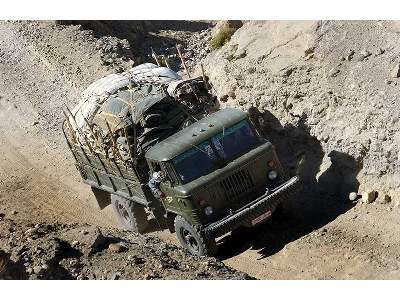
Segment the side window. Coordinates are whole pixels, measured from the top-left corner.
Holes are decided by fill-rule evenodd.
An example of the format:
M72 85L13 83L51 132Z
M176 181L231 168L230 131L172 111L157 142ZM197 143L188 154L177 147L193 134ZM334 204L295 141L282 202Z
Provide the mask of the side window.
M176 173L175 172L170 163L165 163L163 164L162 165L163 171L165 172L173 185L175 185L179 184L179 180Z
M161 170L160 164L157 162L152 162L150 163L151 165L151 170L152 174L153 172L157 172Z

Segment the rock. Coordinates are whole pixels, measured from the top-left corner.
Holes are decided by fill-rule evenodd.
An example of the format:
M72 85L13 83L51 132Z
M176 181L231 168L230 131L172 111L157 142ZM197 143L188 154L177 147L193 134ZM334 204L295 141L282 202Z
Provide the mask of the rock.
M4 219L5 215L4 213L0 213L0 221L2 221Z
M383 204L390 203L391 201L391 197L389 195L385 194L381 197L378 197L377 200L378 203Z
M34 126L38 125L39 123L40 122L36 120L32 122L31 125Z
M144 279L147 280L153 279L160 278L160 275L159 274L155 272L152 272L144 275Z
M315 53L311 52L313 53L308 53L310 54L306 55L304 59L306 60L304 61L308 61L312 59L315 55Z
M118 253L123 252L127 250L127 247L119 243L113 243L108 246L108 250L111 252Z
M33 269L30 267L26 269L27 274L29 275L33 274L34 270L33 272Z
M72 247L76 247L79 243L79 241L76 241L76 240L72 242L71 245Z
M368 203L372 203L376 198L377 196L377 192L375 191L371 191L369 192L364 192L362 195L362 202L368 204Z
M25 235L27 235L31 236L37 233L37 229L35 228L31 228L25 231Z
M329 77L336 77L340 72L341 71L337 68L339 67L335 67L331 69L330 69L328 73Z
M243 49L239 51L234 57L236 59L240 59L246 57L247 53L246 50Z
M365 50L361 52L359 56L359 60L361 61L370 56L371 54L372 53L367 50Z
M312 47L306 47L304 51L304 55L305 57L309 55L314 54L315 50L315 46L310 46Z
M111 277L110 279L113 280L118 280L120 278L121 274L118 272L114 272Z
M354 50L350 50L349 54L346 56L346 60L349 61L353 58L354 52L355 54Z
M73 267L78 265L78 260L76 258L72 258L69 262L69 264L72 268Z
M136 265L144 264L145 262L146 261L142 258L138 257L134 255L129 255L128 258L129 261L133 261L131 262Z
M252 74L256 72L256 67L252 66L248 68L247 71L248 73Z
M381 55L386 51L384 49L380 48L375 52L375 56L377 56Z
M87 256L91 255L99 251L103 250L106 243L106 239L103 235L98 227L94 226L89 226L83 230L72 230L68 232L79 242L82 252Z
M18 212L14 210L12 210L11 213L12 215L16 215Z
M396 64L396 65L392 70L390 74L392 78L399 78L400 76L400 64Z
M349 195L349 199L350 201L354 201L358 198L358 194L355 192L351 192Z
M295 69L296 68L289 67L287 68L286 68L282 70L280 75L283 77L287 77L291 75Z
M223 94L220 98L220 101L223 102L227 102L229 98L229 97L226 93L224 96Z
M42 267L40 266L35 266L33 269L34 274L38 274L42 271Z
M5 270L7 266L10 261L10 254L0 249L0 273L1 273Z

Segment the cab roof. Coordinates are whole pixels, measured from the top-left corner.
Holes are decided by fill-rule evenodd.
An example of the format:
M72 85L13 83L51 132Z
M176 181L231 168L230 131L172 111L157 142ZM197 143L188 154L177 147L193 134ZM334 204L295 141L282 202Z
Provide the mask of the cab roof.
M145 158L156 161L168 161L203 141L208 139L227 128L239 122L247 117L247 114L241 110L233 108L225 108L210 115L194 123L178 132L155 145L147 151Z

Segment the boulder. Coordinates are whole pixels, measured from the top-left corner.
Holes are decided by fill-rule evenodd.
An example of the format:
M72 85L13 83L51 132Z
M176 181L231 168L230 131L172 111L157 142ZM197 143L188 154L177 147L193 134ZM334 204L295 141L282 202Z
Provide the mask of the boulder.
M391 201L391 197L388 195L386 194L382 194L384 195L378 197L377 200L378 203L383 204L390 203Z
M395 190L390 190L389 193L388 193L391 199L391 201L394 205L396 207L400 206L400 190L398 189L393 189Z
M399 78L400 76L400 64L396 64L396 66L392 69L391 73L391 77L395 78Z
M354 201L358 198L358 194L355 192L351 192L349 195L349 199L350 201Z
M119 243L111 243L108 247L108 249L110 252L117 253L123 252L127 250L127 247Z
M368 192L364 192L362 195L362 202L368 204L368 203L372 203L374 200L375 202L375 200L377 196L377 192L375 191L370 191Z
M95 253L103 250L106 246L106 239L103 235L99 228L95 226L88 226L83 229L72 229L65 233L64 238L68 240L72 241L73 247L79 246L80 250L87 256L89 256Z

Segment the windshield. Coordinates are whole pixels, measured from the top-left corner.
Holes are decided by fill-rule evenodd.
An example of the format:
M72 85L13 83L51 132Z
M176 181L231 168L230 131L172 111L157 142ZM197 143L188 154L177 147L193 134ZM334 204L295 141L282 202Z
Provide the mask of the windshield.
M214 169L215 161L217 161L217 157L211 146L209 141L205 141L200 144L177 156L172 161L179 176L183 183L187 182L191 180L199 177Z
M247 120L242 120L242 121L226 129L225 131L218 134L210 139L217 150L218 154L224 161L228 161L237 155L246 151L250 150L258 141L258 139L254 133Z
M175 157L172 161L176 171L183 183L185 183L197 178L210 172L216 168L217 162L226 162L232 160L234 157L250 150L258 143L258 139L247 120L243 120L238 123L226 129L212 137L210 141L205 141L198 145Z

